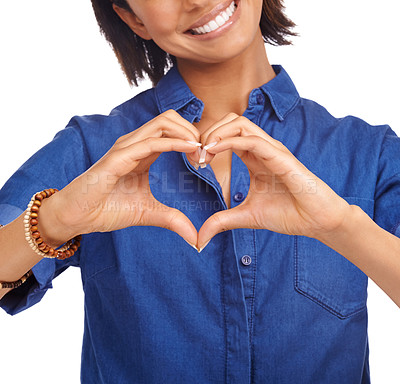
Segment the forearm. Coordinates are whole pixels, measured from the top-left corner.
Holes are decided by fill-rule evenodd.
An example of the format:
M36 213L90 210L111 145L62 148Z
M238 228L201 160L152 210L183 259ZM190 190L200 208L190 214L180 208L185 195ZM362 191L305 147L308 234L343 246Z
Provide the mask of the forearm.
M19 217L5 226L0 228L0 282L11 282L19 279L36 264L42 259L42 256L38 255L29 245L25 238L24 221L25 211ZM60 238L55 238L54 233L55 224L51 222L51 205L49 200L43 202L40 212L40 220L38 225L38 229L46 243L53 247L58 247L69 239L63 237L61 230L58 233ZM11 289L0 289L0 298L4 296Z
M333 233L327 234L318 238L322 242L330 247L345 257L367 275L400 307L400 239L382 228L378 225L363 211L357 206L351 206L351 214L341 227Z

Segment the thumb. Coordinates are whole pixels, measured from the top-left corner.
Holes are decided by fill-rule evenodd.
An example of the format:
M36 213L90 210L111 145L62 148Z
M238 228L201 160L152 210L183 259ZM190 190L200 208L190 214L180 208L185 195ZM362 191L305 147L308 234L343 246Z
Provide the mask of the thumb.
M197 244L198 244L199 253L204 249L212 238L218 233L233 229L242 228L253 228L254 224L251 216L248 211L243 205L243 202L241 205L233 208L217 212L208 218L203 224L199 231Z
M197 231L193 224L188 217L176 208L172 208L156 200L155 199L153 208L144 210L143 213L143 221L142 225L156 226L168 229L176 233L180 236L193 247L197 249L195 245L197 242Z

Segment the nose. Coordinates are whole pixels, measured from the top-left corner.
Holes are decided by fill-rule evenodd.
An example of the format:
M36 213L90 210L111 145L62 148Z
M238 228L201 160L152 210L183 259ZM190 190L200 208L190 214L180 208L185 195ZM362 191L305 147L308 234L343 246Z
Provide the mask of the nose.
M184 10L187 12L189 12L194 9L199 8L204 8L208 5L210 9L210 1L208 0L182 0Z

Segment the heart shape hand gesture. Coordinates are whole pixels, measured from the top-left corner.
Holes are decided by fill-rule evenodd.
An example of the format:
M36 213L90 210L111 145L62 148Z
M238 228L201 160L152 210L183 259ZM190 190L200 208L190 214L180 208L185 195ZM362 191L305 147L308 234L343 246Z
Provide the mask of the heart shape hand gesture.
M217 233L238 228L266 229L284 234L297 235L319 238L333 231L341 225L349 211L350 205L338 195L325 183L311 172L279 141L274 139L259 127L246 118L235 114L230 114L203 133L202 138L203 144L218 142L207 150L207 161L211 161L216 154L230 149L237 154L246 165L250 175L250 185L247 197L241 204L233 208L217 212L207 219L200 229L198 235L198 247L201 251Z
M348 212L349 204L339 196L326 184L312 173L280 142L274 139L247 118L231 113L213 125L201 135L195 127L174 111L170 110L158 116L141 127L119 138L108 152L94 165L46 202L57 219L48 229L47 235L56 243L84 233L112 231L131 226L143 225L164 227L175 232L200 252L217 233L236 228L266 229L286 234L297 234L312 237L331 231L340 226ZM166 206L154 198L149 187L149 167L162 152L173 151L185 152L189 160L199 164L210 162L216 154L229 149L236 153L247 166L250 176L250 185L247 197L240 205L230 209L217 212L206 220L198 232L187 216L177 209ZM60 212L69 212L67 217ZM200 145L204 149L199 153Z

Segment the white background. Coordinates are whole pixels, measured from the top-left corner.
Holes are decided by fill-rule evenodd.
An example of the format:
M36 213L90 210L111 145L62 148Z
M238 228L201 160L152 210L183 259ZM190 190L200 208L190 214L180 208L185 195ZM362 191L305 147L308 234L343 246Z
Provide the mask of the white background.
M110 48L99 33L89 1L75 0L60 2L52 0L32 1L2 1L0 20L0 133L0 186L4 183L25 160L53 138L54 134L65 126L73 115L100 113L107 115L112 108L136 94L138 90L129 87ZM398 53L398 7L395 0L338 0L329 2L318 0L286 1L288 15L297 23L301 37L294 40L294 47L267 48L271 63L282 64L289 73L302 96L317 101L338 117L350 114L358 116L372 124L389 124L400 135L398 103L400 57ZM83 300L79 270L72 267L54 281L54 289L47 292L41 303L13 317L0 311L0 382L17 382L70 384L79 382L80 358L83 327ZM379 289L370 281L368 305L369 311L370 360L372 383L400 383L398 347L400 343L400 309Z

